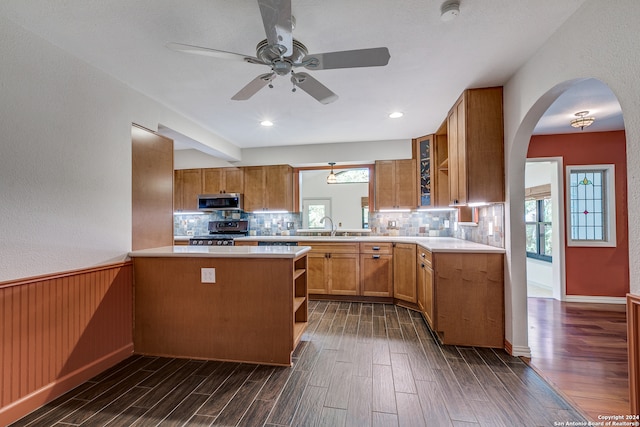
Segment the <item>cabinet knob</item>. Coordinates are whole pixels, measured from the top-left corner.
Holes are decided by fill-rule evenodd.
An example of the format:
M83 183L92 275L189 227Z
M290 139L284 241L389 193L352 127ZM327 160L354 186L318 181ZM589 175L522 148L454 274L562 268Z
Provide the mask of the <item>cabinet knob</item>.
M421 253L421 257L424 258L426 257L426 254L425 253Z
M380 255L372 255L372 258L375 259L379 259L380 257Z
M376 246L372 247L372 251L373 250L377 251L381 249L380 248L379 246Z

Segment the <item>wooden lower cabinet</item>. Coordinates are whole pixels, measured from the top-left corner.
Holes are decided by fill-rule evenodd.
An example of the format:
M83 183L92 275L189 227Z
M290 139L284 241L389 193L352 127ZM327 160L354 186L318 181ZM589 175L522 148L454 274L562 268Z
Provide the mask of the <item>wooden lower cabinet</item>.
M308 277L307 282L308 292L312 294L345 295L358 296L360 278L359 271L359 248L358 243L331 243L299 242L299 246L309 246L313 248L308 254Z
M416 251L416 244L402 243L395 243L393 249L393 272L394 298L412 303L417 303L416 288L416 271L415 267Z
M258 246L258 242L256 241L234 241L234 246Z
M311 246L312 250L308 254L308 290L310 294L328 295L384 297L389 298L393 296L393 251L392 244L384 242L349 243L299 242L299 246Z
M429 282L426 268L423 276L425 297L423 301L425 308L423 312L432 329L443 344L503 348L504 344L504 285L503 254L489 253L434 253L432 261L433 280L432 292L428 291ZM431 313L427 293L433 297Z
M134 321L133 340L135 353L145 355L230 361L287 366L291 366L293 351L300 340L308 322L307 281L307 258L305 254L294 259L288 258L143 257L133 257L134 291ZM203 285L201 278L201 268L215 268L215 283Z
M416 271L417 281L417 301L419 309L423 313L428 324L431 329L434 329L435 308L434 303L433 271L432 266L432 253L423 247L419 246L417 248L417 267Z
M393 252L391 243L360 243L360 295L364 296L381 297L393 297Z

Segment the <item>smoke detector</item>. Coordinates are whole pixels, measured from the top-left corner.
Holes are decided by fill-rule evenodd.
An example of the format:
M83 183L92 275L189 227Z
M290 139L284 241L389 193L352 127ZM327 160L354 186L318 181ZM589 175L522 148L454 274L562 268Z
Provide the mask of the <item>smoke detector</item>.
M459 15L460 11L460 4L459 0L450 0L444 2L441 7L441 20L447 22L455 19Z

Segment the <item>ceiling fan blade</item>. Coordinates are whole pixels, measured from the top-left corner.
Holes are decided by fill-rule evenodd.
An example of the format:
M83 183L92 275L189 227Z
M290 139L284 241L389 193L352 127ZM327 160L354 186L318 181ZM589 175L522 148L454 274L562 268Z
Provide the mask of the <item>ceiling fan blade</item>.
M389 49L385 47L379 47L377 48L361 49L357 50L343 51L307 55L303 60L304 66L309 69L319 70L326 69L348 68L357 67L363 67L384 66L388 64L390 57Z
M255 94L261 89L272 81L276 77L275 73L266 73L258 76L251 81L231 98L233 100L247 100Z
M166 47L172 50L191 54L195 54L214 57L224 59L228 59L248 62L258 64L269 65L257 58L245 55L209 48L177 43L167 43Z
M295 85L323 104L328 104L337 100L339 96L333 92L317 80L307 73L301 72L292 75L291 80Z
M292 44L293 44L292 25L291 0L258 0L265 31L269 45L277 45L282 46L282 50L283 56L288 57L293 53Z

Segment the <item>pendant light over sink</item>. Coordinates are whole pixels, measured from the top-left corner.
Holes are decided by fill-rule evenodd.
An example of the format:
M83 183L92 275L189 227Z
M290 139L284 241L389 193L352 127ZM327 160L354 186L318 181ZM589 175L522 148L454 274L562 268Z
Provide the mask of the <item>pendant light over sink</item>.
M333 167L336 163L334 162L330 162L328 163L331 167L331 171L326 180L327 184L336 184L337 182L337 178L334 172Z

